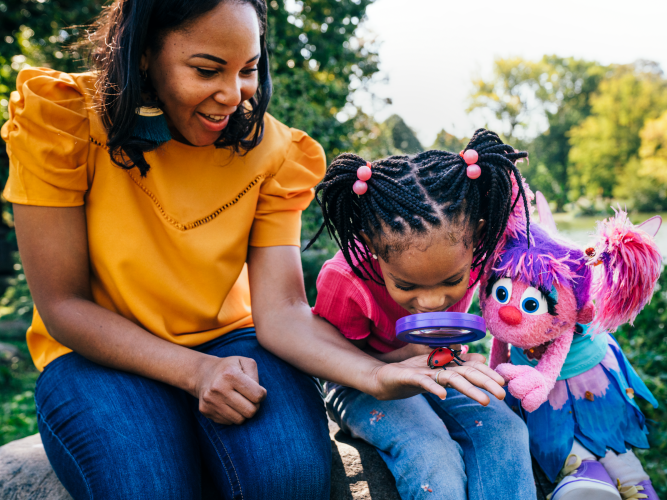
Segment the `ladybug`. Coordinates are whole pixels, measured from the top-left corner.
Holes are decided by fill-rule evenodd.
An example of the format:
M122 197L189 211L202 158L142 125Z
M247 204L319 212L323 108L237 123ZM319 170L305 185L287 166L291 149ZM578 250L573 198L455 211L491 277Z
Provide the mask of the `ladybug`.
M462 352L459 350L455 350L445 347L433 349L428 358L427 363L431 369L442 368L453 361L461 367L463 361L457 356Z

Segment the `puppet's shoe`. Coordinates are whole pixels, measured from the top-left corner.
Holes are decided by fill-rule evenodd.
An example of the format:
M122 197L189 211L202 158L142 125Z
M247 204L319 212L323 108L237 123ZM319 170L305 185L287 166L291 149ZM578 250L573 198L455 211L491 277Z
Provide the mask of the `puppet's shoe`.
M651 500L659 500L657 493L653 487L651 481L649 480L642 481L636 485L626 486L621 486L620 481L618 481L618 489L623 500L638 500L642 499Z
M595 460L586 460L582 461L578 456L571 454L566 461L566 465L563 470L565 477L560 481L551 495L549 500L621 500L621 495L602 464Z

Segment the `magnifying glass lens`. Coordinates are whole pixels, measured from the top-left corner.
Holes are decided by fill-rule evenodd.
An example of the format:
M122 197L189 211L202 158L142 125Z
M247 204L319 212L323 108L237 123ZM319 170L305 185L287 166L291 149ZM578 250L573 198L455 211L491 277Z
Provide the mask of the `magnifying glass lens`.
M410 333L415 336L427 338L448 338L455 337L466 334L470 333L471 331L466 329L452 328L430 328L424 329L414 330Z

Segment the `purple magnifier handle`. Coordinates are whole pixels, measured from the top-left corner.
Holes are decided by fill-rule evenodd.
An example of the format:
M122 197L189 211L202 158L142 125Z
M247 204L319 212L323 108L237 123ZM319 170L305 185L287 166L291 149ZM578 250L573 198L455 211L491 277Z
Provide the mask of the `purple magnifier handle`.
M399 340L410 343L423 344L436 348L451 345L472 342L486 337L486 324L482 317L466 313L444 312L424 313L407 316L400 319L396 322L396 335Z

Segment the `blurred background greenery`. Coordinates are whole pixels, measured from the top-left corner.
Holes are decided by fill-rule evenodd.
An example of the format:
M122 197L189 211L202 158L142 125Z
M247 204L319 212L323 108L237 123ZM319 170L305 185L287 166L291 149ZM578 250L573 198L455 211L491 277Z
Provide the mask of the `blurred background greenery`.
M469 110L484 109L500 121L503 137L517 148L529 150L531 161L520 168L534 190L541 190L551 203L561 230L583 244L595 219L608 213L613 202L627 206L636 222L646 217L641 212L667 212L667 80L657 64L646 60L623 66L545 54L542 59L496 58L492 76L470 81ZM400 116L392 115L381 123L355 106L354 93L367 90L378 74L378 42L360 28L371 0L269 0L268 4L274 95L269 111L286 124L306 131L323 145L329 160L342 151L353 151L368 159L435 148L458 152L468 141L442 129L432 144L422 144ZM0 0L0 126L8 117L7 104L19 70L28 66L46 66L69 72L85 71L81 54L67 50L67 46L85 33L84 28L100 11L105 2L94 0ZM37 374L29 359L23 335L32 313L32 301L16 251L11 208L3 199L0 228L0 444L36 432L33 390ZM643 407L649 419L651 450L638 452L661 496L667 496L667 330L667 275L663 275L652 303L639 315L634 327L624 326L616 335L631 361L661 403L659 410ZM322 263L336 251L330 240L323 238L302 256L309 302L316 300L315 280ZM538 107L549 124L546 131L529 140L515 137L517 128L529 128ZM318 206L313 203L303 216L303 240L308 242L321 223ZM4 186L9 168L3 143L0 147L0 179ZM667 251L667 235L662 233L660 242L663 252ZM484 340L475 347L479 352L489 349Z

